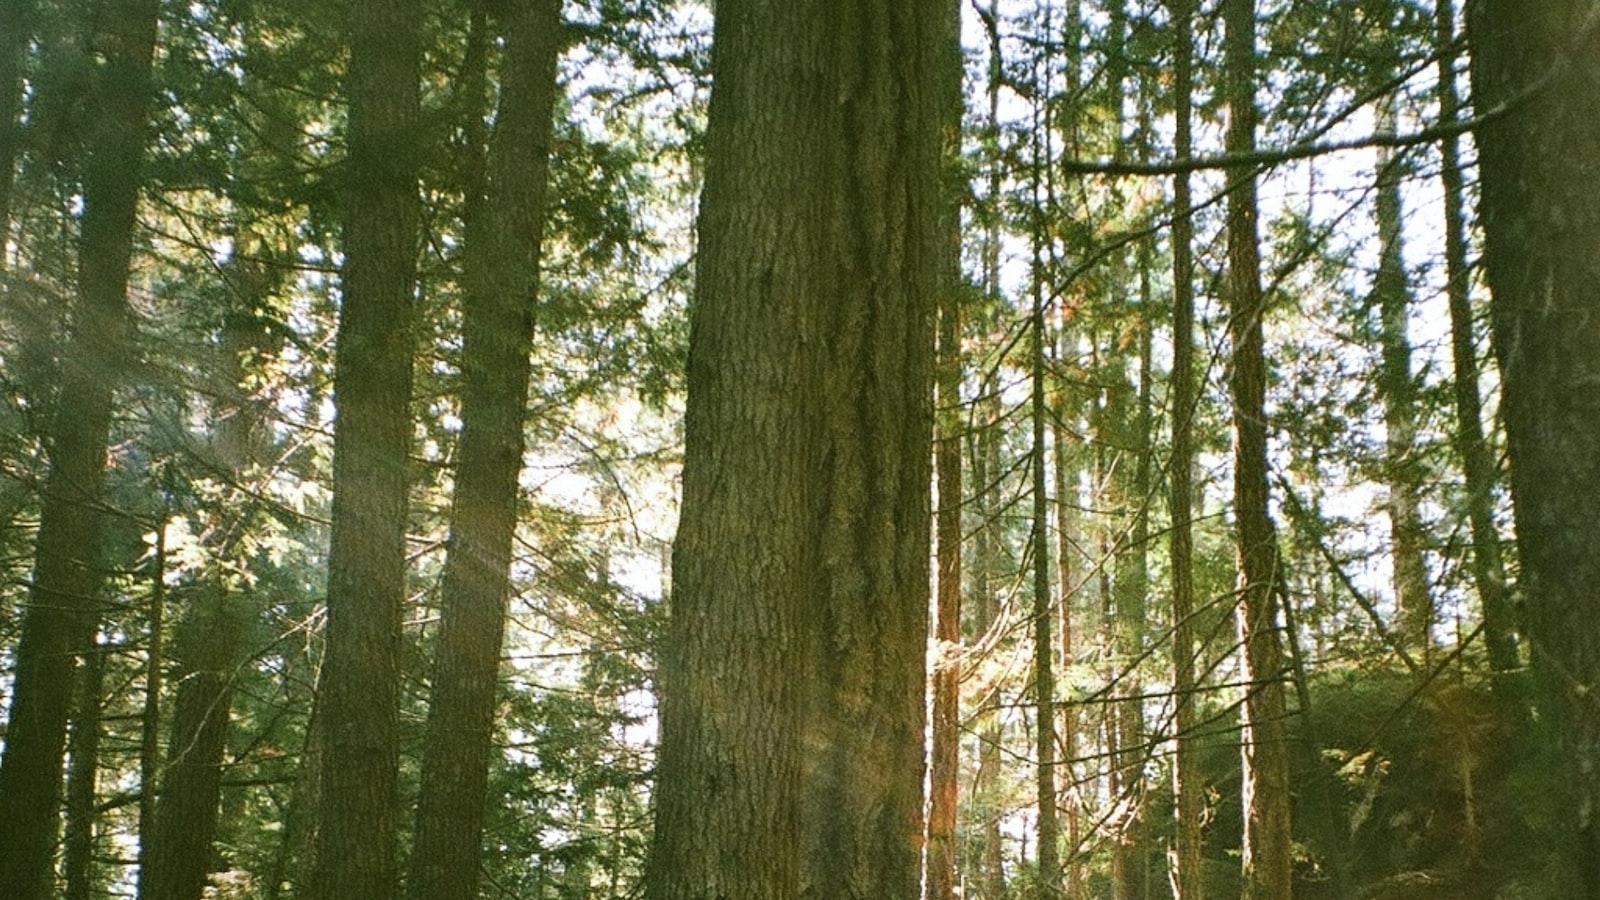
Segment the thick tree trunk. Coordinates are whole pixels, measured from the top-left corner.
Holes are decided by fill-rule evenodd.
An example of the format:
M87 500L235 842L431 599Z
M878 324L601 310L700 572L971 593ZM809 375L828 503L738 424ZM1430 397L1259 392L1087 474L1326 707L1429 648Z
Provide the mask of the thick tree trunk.
M308 895L316 900L392 900L397 888L398 668L407 566L405 547L413 339L411 326L419 215L417 182L421 3L417 0L374 0L352 7L351 51L346 80L349 108L344 265L334 378L337 415L334 438L332 526L329 555L327 647L319 694L323 764L317 819L318 855Z
M1289 900L1292 896L1289 754L1286 735L1283 656L1277 627L1274 588L1278 578L1278 549L1269 504L1263 324L1265 297L1261 286L1255 178L1252 172L1234 171L1227 205L1229 318L1233 357L1231 381L1235 436L1235 514L1240 571L1239 628L1246 695L1242 733L1244 828L1242 859L1244 900ZM1255 147L1255 0L1224 0L1226 93L1229 111L1226 145L1229 153L1248 155Z
M654 849L646 894L654 900L777 898L913 898L920 892L928 586L932 315L940 256L940 103L925 83L944 55L936 4L871 0L828 8L770 0L722 0L717 4L706 174L691 328L682 513L674 557L671 620L661 666L662 724Z
M75 326L63 358L29 604L16 654L5 751L0 763L0 810L0 896L13 900L43 900L53 893L52 871L74 658L88 646L97 622L96 596L101 582L97 510L104 476L115 385L127 365L132 324L126 294L148 119L150 74L158 10L154 0L108 0L102 19L108 52L83 120L92 124L84 175Z
M1175 900L1205 900L1202 872L1202 818L1204 807L1196 729L1197 654L1194 623L1193 470L1196 458L1194 424L1198 405L1194 327L1195 320L1193 195L1190 174L1182 173L1174 177L1173 270L1173 342L1170 396L1171 458L1169 466L1170 560L1172 595L1173 726L1175 749L1172 768L1176 841L1171 863L1171 885ZM1169 6L1174 28L1175 155L1181 160L1193 155L1194 24L1195 0L1171 0Z
M1543 712L1561 738L1567 778L1560 800L1572 831L1566 854L1582 879L1578 895L1600 899L1600 707L1594 700L1600 673L1600 505L1600 407L1595 400L1600 367L1600 194L1586 188L1600 172L1600 15L1589 0L1551 0L1535 5L1499 0L1481 0L1471 7L1472 76L1480 114L1496 114L1478 129L1488 281L1493 293L1493 340L1502 375L1502 397L1531 657Z
M1472 573L1481 604L1490 667L1496 676L1496 690L1510 699L1513 706L1521 706L1515 673L1522 667L1517 637L1518 625L1510 602L1499 532L1494 520L1495 488L1499 466L1484 433L1479 364L1470 289L1472 279L1466 230L1464 179L1458 135L1441 139L1441 180L1444 196L1444 227L1447 294L1450 314L1454 393L1457 423L1455 443L1466 485L1472 552ZM1451 0L1438 0L1436 10L1436 43L1441 48L1438 91L1441 121L1454 121L1462 112L1457 90L1455 8Z
M1397 611L1397 633L1411 651L1426 651L1434 613L1424 552L1426 536L1421 515L1415 420L1418 397L1411 366L1411 347L1408 334L1408 312L1411 294L1403 253L1401 159L1391 148L1379 148L1377 155L1376 214L1379 245L1379 263L1372 290L1378 313L1381 361L1377 382L1386 429L1385 470L1389 493L1387 507L1391 536L1392 581ZM1395 97L1384 100L1378 116L1380 131L1394 131L1396 118Z
M409 891L416 900L469 900L476 896L501 647L510 588L510 572L518 503L533 326L560 31L560 0L520 0L503 10L505 41L500 107L489 151L487 193L466 235L462 420L451 535L441 591L443 606L425 740L421 790Z

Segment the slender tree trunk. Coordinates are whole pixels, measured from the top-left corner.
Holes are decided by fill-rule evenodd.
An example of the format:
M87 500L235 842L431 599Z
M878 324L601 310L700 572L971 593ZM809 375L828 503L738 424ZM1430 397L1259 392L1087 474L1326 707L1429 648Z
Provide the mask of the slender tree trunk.
M1193 470L1195 463L1194 422L1199 408L1195 359L1194 208L1190 175L1182 172L1174 177L1174 219L1172 233L1174 307L1172 364L1169 406L1171 411L1171 459L1169 467L1170 561L1172 596L1173 725L1175 749L1172 768L1175 823L1175 840L1170 869L1174 900L1204 900L1202 815L1204 800L1196 733L1197 651L1194 624ZM1174 30L1175 155L1182 160L1193 155L1194 34L1195 0L1170 0L1169 7Z
M1472 77L1480 114L1499 114L1478 128L1488 283L1493 291L1493 342L1502 375L1502 397L1530 652L1542 714L1560 737L1566 776L1559 800L1570 830L1564 853L1582 883L1568 895L1600 899L1600 710L1593 687L1600 679L1600 593L1600 553L1600 407L1595 400L1600 367L1600 195L1586 188L1600 167L1600 15L1589 0L1548 0L1535 6L1503 0L1483 0L1471 6Z
M467 223L462 418L451 537L442 586L443 611L426 732L420 801L409 891L416 900L469 900L476 896L501 647L510 588L510 571L518 502L533 325L560 31L560 0L525 0L504 9L505 44L500 106L488 160L488 193L481 205L482 220Z
M1145 652L1149 586L1149 521L1154 444L1152 432L1153 343L1151 270L1155 267L1150 243L1142 242L1139 255L1139 273L1141 300L1138 385L1133 425L1134 470L1128 492L1130 516L1125 550L1120 556L1117 577L1118 656L1124 660L1120 701L1116 704L1119 757L1115 760L1122 792L1116 801L1126 808L1113 849L1114 893L1117 900L1142 900L1148 893L1149 870L1143 813L1144 797L1144 766L1147 755L1142 693L1144 689L1137 668Z
M1498 464L1484 433L1479 364L1470 292L1471 274L1466 226L1464 177L1458 137L1453 135L1441 139L1441 180L1444 196L1444 221L1446 288L1450 314L1454 393L1457 421L1456 446L1465 479L1472 546L1472 573L1481 604L1490 667L1496 676L1496 689L1521 705L1514 679L1521 665L1515 616L1510 602L1498 528L1493 521ZM1438 91L1441 121L1455 121L1462 112L1457 90L1455 12L1452 0L1438 0L1436 7L1437 46L1441 48Z
M405 548L415 272L419 216L417 187L421 2L417 0L374 0L352 7L350 57L346 79L349 109L344 265L334 378L337 419L334 436L332 528L329 554L327 648L319 695L323 760L321 794L317 810L318 854L308 896L317 900L392 900L397 889L398 669L407 566Z
M213 859L213 844L217 827L224 754L231 702L231 688L241 647L243 626L239 597L229 597L219 586L200 586L191 609L176 631L173 656L182 676L173 705L170 749L149 847L141 857L140 900L200 900Z
M1389 492L1387 508L1391 534L1392 580L1398 613L1397 632L1409 649L1427 650L1434 613L1424 552L1426 537L1421 517L1416 452L1416 385L1411 369L1411 347L1406 327L1411 294L1403 255L1401 177L1401 158L1392 148L1378 148L1376 206L1379 245L1379 263L1373 287L1379 318L1381 361L1378 383L1386 429L1385 468ZM1396 99L1392 96L1384 100L1378 116L1379 130L1392 132L1396 125Z
M1035 108L1032 189L1035 218L1032 240L1032 301L1029 344L1031 445L1030 460L1032 508L1029 543L1032 566L1033 682L1035 718L1037 845L1038 874L1036 896L1042 900L1061 896L1060 838L1056 770L1054 655L1055 650L1051 584L1051 542L1049 532L1047 405L1045 314L1042 192L1045 166L1049 164L1049 115L1040 111L1043 99ZM1049 62L1046 58L1044 83L1048 83ZM1040 96L1047 90L1039 84Z
M1077 652L1074 616L1077 582L1082 581L1072 562L1081 555L1077 542L1080 531L1076 461L1068 449L1072 439L1066 423L1066 411L1073 408L1072 401L1062 400L1060 413L1053 422L1052 437L1057 535L1057 592L1060 658L1063 669L1073 667ZM1059 789L1065 823L1065 840L1071 854L1064 860L1063 891L1067 898L1078 898L1084 892L1082 854L1084 838L1077 759L1079 752L1080 711L1076 703L1065 700L1058 704L1061 754ZM1062 331L1056 342L1056 371L1065 371L1065 360L1069 337ZM1065 393L1066 385L1057 388Z
M942 132L946 206L942 226L944 249L938 298L938 336L936 381L935 460L937 485L936 546L936 589L934 619L935 656L932 677L930 780L924 896L930 900L954 900L958 891L957 805L960 768L960 660L962 602L962 442L964 425L961 388L963 374L962 333L963 286L960 264L961 243L959 198L965 194L960 163L963 110L959 4L943 1L939 11L945 33L938 39L946 54L938 70L944 119Z
M148 634L145 667L145 691L141 729L139 827L139 878L142 886L148 867L155 828L158 792L157 787L161 763L160 747L162 677L166 659L164 638L166 607L166 535L167 515L164 509L155 528L155 538L147 613Z
M96 810L102 722L102 700L104 689L105 650L96 636L83 656L83 664L78 673L78 694L70 736L70 763L67 776L62 868L64 877L63 900L90 900L96 889L95 853L98 818Z
M1034 703L1036 710L1035 751L1037 755L1037 781L1038 897L1042 899L1060 896L1059 832L1055 767L1054 641L1050 583L1050 551L1046 429L1044 329L1045 323L1043 291L1036 281L1031 324L1032 432L1032 519L1030 536L1033 570Z
M52 869L74 658L90 644L97 620L96 596L101 582L97 509L104 475L115 384L127 366L132 325L126 294L148 119L150 73L159 6L153 0L106 0L103 18L107 51L84 121L91 123L84 177L75 326L63 356L29 604L16 653L6 743L0 771L0 841L0 896L12 900L43 900L53 893Z
M927 632L933 313L941 255L940 157L942 116L938 92L923 87L945 55L935 6L874 0L821 10L778 0L719 0L715 13L714 68L689 355L682 512L674 558L670 624L661 666L662 722L654 847L646 888L651 900L778 898L912 898L919 894Z
M978 587L978 617L985 632L994 628L1001 615L997 600L998 583L994 557L994 522L998 514L997 485L992 482L999 470L999 420L997 387L992 376L984 381L978 402L979 422L972 450L972 479L976 488L980 523L975 535L973 557L976 567L975 583ZM1006 881L1003 860L1003 838L1000 826L1001 815L1000 780L1002 761L1003 730L998 685L985 685L988 692L980 713L978 766L974 788L982 818L980 846L980 887L982 900L1003 900L1006 896Z
M980 618L986 630L994 628L1001 615L998 599L999 583L996 561L999 537L996 528L1001 506L999 498L999 447L1001 422L998 381L991 369L980 385L978 407L980 420L973 450L973 479L978 496L980 523L973 553L978 567L977 583L980 593ZM976 793L983 801L981 857L982 888L984 900L1002 900L1006 895L1001 798L1002 754L1004 734L999 685L988 685L982 720ZM999 109L1003 63L998 0L992 0L983 17L989 46L987 88L989 139L987 215L983 249L985 299L989 316L994 315L1001 305L1001 227L1000 196L1002 185Z
M1228 198L1229 315L1233 351L1232 392L1235 435L1235 512L1240 568L1239 629L1247 691L1242 732L1244 828L1243 859L1244 900L1289 900L1292 896L1289 754L1286 735L1283 656L1276 621L1275 587L1279 562L1274 525L1270 517L1263 336L1265 298L1261 287L1255 175L1237 171ZM1255 0L1224 0L1226 93L1229 111L1226 145L1229 153L1249 154L1255 147Z

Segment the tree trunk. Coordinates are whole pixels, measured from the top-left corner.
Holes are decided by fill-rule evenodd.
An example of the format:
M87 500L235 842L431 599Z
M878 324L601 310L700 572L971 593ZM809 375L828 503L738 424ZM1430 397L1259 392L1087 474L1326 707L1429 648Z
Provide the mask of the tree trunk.
M1174 177L1174 218L1172 232L1174 311L1170 398L1171 422L1171 459L1169 464L1170 568L1172 595L1173 726L1175 749L1172 768L1176 842L1170 867L1174 900L1204 900L1202 820L1204 804L1196 730L1197 653L1194 623L1193 471L1195 463L1194 422L1199 408L1195 360L1194 209L1190 174L1182 172ZM1175 156L1182 160L1193 155L1194 23L1196 0L1170 0L1169 7L1174 29Z
M518 504L533 325L560 32L560 0L522 0L504 10L505 43L500 106L489 152L487 193L466 229L462 421L451 533L441 592L443 607L426 732L415 845L409 891L416 900L471 900L476 894L502 640L510 588L510 570Z
M1499 466L1484 433L1478 356L1470 294L1471 274L1465 212L1465 187L1458 135L1441 139L1441 180L1444 197L1444 227L1447 294L1450 313L1454 392L1457 422L1455 442L1465 480L1472 547L1472 573L1481 603L1486 644L1497 691L1511 699L1512 706L1522 706L1514 675L1521 667L1515 617L1508 593L1499 532L1494 520L1495 488ZM1438 91L1441 121L1455 121L1462 112L1456 86L1455 15L1452 0L1436 0L1437 45L1441 49Z
M654 900L776 898L912 898L919 894L928 587L932 318L943 240L939 181L942 113L937 92L922 88L945 55L935 6L873 0L827 9L768 0L719 0L715 14L714 69L689 356L682 513L674 557L671 617L661 666L662 722L654 847L646 894Z
M0 838L0 895L11 900L44 900L53 893L52 867L74 658L88 647L97 623L96 597L102 578L99 567L98 506L105 470L114 388L127 365L132 325L126 294L148 119L150 73L159 6L152 0L108 0L103 14L107 52L84 120L91 123L84 173L75 327L63 356L29 602L16 652L5 752L0 766Z
M939 38L946 55L939 68L943 122L946 201L942 223L943 253L938 299L938 336L936 385L935 460L937 485L936 540L935 654L932 675L930 774L925 887L926 900L955 900L958 890L957 812L961 730L960 723L962 580L962 439L964 427L961 387L963 372L960 208L954 199L961 196L960 140L963 108L958 4L946 2L939 7L945 33Z
M139 879L142 886L148 868L155 827L158 792L157 787L161 765L160 744L162 677L165 664L166 568L166 511L162 510L156 524L147 612L147 642L145 666L145 686L141 725L139 822L138 827L139 853Z
M999 470L999 432L998 387L991 371L979 390L979 420L972 448L972 479L976 488L980 523L975 535L973 556L978 594L978 618L985 633L994 628L1000 617L997 598L999 587L994 557L994 524L999 513L997 477ZM1002 749L1004 735L998 685L984 685L987 692L979 717L979 757L974 789L981 815L979 876L980 896L985 900L1004 900L1007 894L1003 857L1003 837L1000 825Z
M78 694L70 736L70 764L67 775L63 852L64 900L89 900L95 892L95 848L98 817L96 811L104 684L105 650L97 638L92 638L78 675Z
M172 709L170 755L165 768L151 843L144 855L139 888L141 900L200 900L213 859L232 686L242 642L244 611L238 608L240 597L229 597L219 586L199 586L190 611L175 634L174 655L181 677Z
M1067 411L1073 408L1073 401L1063 400L1052 427L1057 538L1056 543L1058 643L1062 668L1071 669L1077 656L1074 609L1079 577L1073 563L1083 555L1079 547L1078 474L1075 455L1068 451L1071 434L1067 424ZM1071 854L1063 861L1062 889L1067 898L1082 896L1084 870L1082 806L1078 770L1080 711L1076 703L1065 700L1057 705L1061 752L1059 796L1065 821L1065 839ZM1055 360L1058 372L1065 372L1069 335L1063 333L1057 336ZM1057 388L1064 393L1069 388L1063 383Z
M1424 552L1425 535L1420 508L1415 416L1418 398L1411 366L1411 347L1406 327L1411 295L1403 254L1401 178L1401 158L1392 148L1377 149L1376 215L1379 246L1379 263L1372 290L1379 317L1381 361L1377 383L1386 428L1385 471L1389 492L1387 508L1391 534L1392 584L1396 600L1398 637L1413 651L1426 651L1434 613ZM1392 94L1382 102L1378 117L1378 130L1393 133L1396 123L1396 99Z
M1038 867L1035 897L1050 900L1061 894L1060 838L1056 770L1054 653L1055 649L1051 583L1051 542L1049 532L1049 481L1047 475L1047 404L1045 316L1043 215L1035 215L1032 242L1032 296L1029 351L1031 447L1030 461L1032 511L1029 540L1032 574L1033 697L1035 712L1036 795ZM1050 116L1040 110L1042 99L1035 107L1032 170L1032 195L1034 209L1042 209L1044 169L1049 163Z
M1289 764L1283 687L1284 663L1275 614L1274 586L1278 577L1278 549L1269 504L1263 325L1265 297L1261 286L1255 177L1252 172L1235 170L1227 202L1229 322L1233 356L1231 380L1235 436L1235 511L1240 573L1239 628L1246 695L1242 733L1244 828L1242 859L1244 900L1288 900L1292 895ZM1255 104L1255 0L1224 0L1226 94L1229 112L1226 146L1229 153L1246 155L1254 151L1257 114Z
M1050 585L1050 553L1046 428L1044 331L1045 319L1042 287L1036 282L1032 314L1030 355L1032 387L1031 408L1032 430L1032 517L1029 543L1033 567L1033 608L1035 737L1037 827L1039 876L1037 896L1042 900L1060 896L1059 832L1055 770L1054 627ZM1037 268L1037 257L1035 279L1044 275Z
M334 436L332 525L329 555L327 648L319 695L323 748L321 793L317 813L318 854L309 896L318 900L392 900L397 889L396 854L399 658L407 566L405 547L413 304L419 213L417 182L421 3L417 0L374 0L352 8L350 57L346 81L349 111L343 279L334 377L337 418Z
M1572 835L1564 851L1581 878L1581 896L1600 899L1600 711L1593 688L1600 675L1600 596L1594 588L1600 577L1600 407L1595 400L1600 367L1600 195L1586 188L1600 169L1600 20L1588 0L1549 0L1535 6L1503 0L1481 0L1471 7L1472 76L1480 114L1498 114L1478 128L1488 282L1493 292L1493 340L1502 375L1502 397L1531 656L1542 711L1560 736L1567 777L1560 797Z
M1001 418L996 370L990 368L980 383L977 402L978 422L972 448L972 467L980 521L975 540L976 583L979 593L979 618L986 633L995 627L1001 613L998 602L997 532L996 523L1002 506L999 496L999 454ZM986 694L980 716L979 761L975 790L982 807L980 882L984 900L1001 900L1006 897L1003 836L1000 826L1002 759L1004 729L998 685L985 685ZM989 200L982 253L985 306L991 317L1000 305L1001 230L1000 197L1002 182L999 111L1003 67L1002 46L998 28L999 0L992 0L983 16L988 44L987 118L992 145L985 147Z

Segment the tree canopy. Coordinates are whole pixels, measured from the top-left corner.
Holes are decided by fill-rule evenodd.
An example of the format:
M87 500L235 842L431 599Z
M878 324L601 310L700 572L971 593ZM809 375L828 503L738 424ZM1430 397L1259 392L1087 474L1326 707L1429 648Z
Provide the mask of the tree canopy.
M1424 0L838 0L386 0L382 3L234 0L0 0L0 810L0 897L281 898L1110 898L1600 898L1600 721L1592 702L1600 442L1591 371L1600 355L1600 213L1586 185L1600 168L1600 20L1585 1Z

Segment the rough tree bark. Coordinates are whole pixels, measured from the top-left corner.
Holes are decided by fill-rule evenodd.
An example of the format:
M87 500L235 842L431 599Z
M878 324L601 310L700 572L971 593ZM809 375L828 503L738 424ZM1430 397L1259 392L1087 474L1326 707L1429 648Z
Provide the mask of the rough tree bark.
M115 387L127 365L132 321L127 302L127 287L150 106L149 84L158 13L155 0L106 0L99 36L107 49L83 120L91 124L83 176L84 210L80 227L75 325L64 354L29 599L17 650L4 756L0 763L0 865L0 896L13 900L45 900L53 891L52 864L58 822L64 748L75 658L87 649L96 626L96 596L101 582L97 510L105 469Z
M441 591L443 605L426 731L416 837L408 890L416 900L468 900L476 896L500 657L508 599L522 457L547 170L560 40L560 0L520 0L500 7L504 37L500 106L488 152L486 191L466 225L462 421L450 542Z
M1263 324L1266 296L1261 288L1256 185L1253 171L1233 171L1227 205L1229 325L1233 358L1230 388L1234 410L1234 511L1240 570L1239 625L1244 680L1248 683L1242 727L1244 829L1242 854L1243 900L1288 900L1292 895L1290 808L1290 762L1286 735L1283 654L1277 627L1274 589L1279 565L1275 527L1270 517ZM1226 97L1229 109L1226 148L1231 154L1250 154L1255 147L1256 99L1255 0L1223 0Z
M316 815L318 848L308 896L321 900L392 900L397 888L398 670L407 565L405 546L413 340L412 315L419 217L417 189L421 2L417 0L372 0L352 7L350 56L346 78L348 117L342 299L336 340L332 526L329 556L326 655L319 691L322 780Z
M1478 0L1469 10L1473 84L1480 115L1493 114L1477 131L1488 281L1492 291L1492 339L1502 376L1502 397L1530 652L1540 708L1560 738L1566 776L1559 800L1570 828L1564 854L1582 884L1573 894L1600 899L1600 712L1595 686L1600 677L1600 560L1600 394L1600 215L1600 194L1587 188L1600 173L1600 11L1590 0L1551 0L1535 5L1503 0Z
M944 52L936 3L871 0L823 6L771 0L719 0L715 11L714 71L690 342L681 523L674 552L671 618L661 663L662 721L654 844L646 891L651 900L915 898L920 888L928 574L933 309L940 256L940 99L928 82Z

